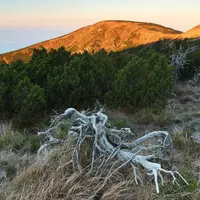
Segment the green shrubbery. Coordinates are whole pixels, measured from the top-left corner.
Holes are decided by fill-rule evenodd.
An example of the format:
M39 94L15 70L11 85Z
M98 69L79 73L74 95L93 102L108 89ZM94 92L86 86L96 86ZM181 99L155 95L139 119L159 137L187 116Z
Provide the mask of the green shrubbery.
M53 49L49 52L45 49L34 50L32 58L27 64L19 60L8 65L4 63L0 63L0 100L1 118L14 118L15 124L28 125L35 123L33 119L36 115L38 119L44 110L46 112L56 109L73 106L74 107L88 107L93 105L96 100L114 107L118 106L131 108L142 107L149 107L153 105L160 106L164 105L171 91L173 83L173 72L172 67L168 65L169 61L164 55L153 50L147 49L138 51L132 56L118 52L112 52L108 53L103 50L93 54L85 53L72 55L63 48L56 50Z
M114 85L114 89L111 94L115 97L115 103L120 106L135 108L142 107L149 107L153 105L159 106L164 105L171 92L173 84L173 70L172 66L168 65L168 60L163 56L153 51L147 52L142 56L138 55L133 57L123 69L118 72Z

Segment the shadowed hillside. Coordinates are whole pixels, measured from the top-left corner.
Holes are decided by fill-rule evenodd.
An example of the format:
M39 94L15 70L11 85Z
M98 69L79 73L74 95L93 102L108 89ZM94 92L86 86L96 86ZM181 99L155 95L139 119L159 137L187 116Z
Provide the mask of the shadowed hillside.
M46 41L37 44L15 51L7 53L0 55L0 60L3 60L7 63L17 60L22 60L26 62L30 59L30 57L34 48L39 48L42 46L48 50L52 48L57 49L62 46L73 53L76 52L82 52L86 50L90 52L95 52L103 48L107 51L117 51L126 49L150 43L155 42L161 39L172 39L178 37L181 33L181 32L159 25L151 23L136 22L126 21L103 21L95 24L87 26L71 33L63 36Z

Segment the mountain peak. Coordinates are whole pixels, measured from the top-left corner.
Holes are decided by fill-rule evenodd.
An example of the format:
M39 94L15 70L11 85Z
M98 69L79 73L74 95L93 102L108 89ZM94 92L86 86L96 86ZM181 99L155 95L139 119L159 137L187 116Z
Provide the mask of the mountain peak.
M200 24L196 26L182 34L181 33L181 38L199 38L200 36Z
M0 56L0 61L2 59L8 63L19 59L24 61L28 61L32 52L34 48L39 48L42 46L48 50L52 48L57 49L62 46L73 53L78 52L82 52L86 50L90 52L94 52L98 51L103 48L107 51L119 51L130 48L155 42L161 39L171 39L175 38L179 36L181 32L173 29L156 24L144 22L127 21L119 20L107 20L98 22L92 25L87 26L77 30L69 34L56 38L33 45L22 49L1 55Z

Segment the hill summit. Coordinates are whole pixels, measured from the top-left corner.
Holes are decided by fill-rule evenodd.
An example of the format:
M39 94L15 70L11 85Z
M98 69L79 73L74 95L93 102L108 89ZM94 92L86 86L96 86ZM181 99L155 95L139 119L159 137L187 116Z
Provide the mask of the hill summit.
M193 28L182 34L181 33L181 38L191 38L189 39L194 38L199 38L200 36L200 25L198 25Z
M150 43L155 42L161 39L172 39L177 37L182 33L179 31L177 31L170 28L155 24L151 23L140 22L124 21L120 21L113 20L109 21L102 21L95 24L84 27L66 35L39 43L22 49L0 55L0 60L3 60L7 63L17 60L21 60L25 61L25 62L29 60L31 55L34 48L38 48L42 47L42 46L48 50L52 48L57 49L62 46L73 53L80 53L86 50L90 52L95 52L101 49L105 49L107 51L118 51Z

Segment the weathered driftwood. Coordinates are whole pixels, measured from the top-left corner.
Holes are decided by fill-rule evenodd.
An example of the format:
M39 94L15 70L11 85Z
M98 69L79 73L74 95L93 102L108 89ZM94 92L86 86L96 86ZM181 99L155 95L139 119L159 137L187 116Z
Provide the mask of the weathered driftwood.
M101 174L105 169L106 165L110 164L114 170L108 174L101 188L96 193L103 187L105 186L107 180L118 170L127 165L133 168L133 173L136 184L140 181L141 183L141 179L137 174L138 167L141 166L147 170L147 175L155 177L154 178L157 193L159 193L159 187L158 176L161 180L161 184L164 185L164 179L162 174L169 174L173 177L172 184L178 184L176 176L182 179L188 185L187 181L176 171L164 170L159 163L154 162L154 160L158 161L164 159L167 155L170 156L173 151L172 141L170 135L164 131L157 131L151 132L139 138L129 142L125 141L126 136L134 135L129 128L123 128L119 130L115 128L112 128L108 121L108 117L101 110L95 113L89 115L84 112L79 112L73 108L68 108L64 113L59 115L55 118L50 126L50 128L43 132L38 132L38 135L45 134L48 139L40 148L38 151L38 157L41 161L41 154L48 149L46 148L54 144L65 142L58 139L53 136L53 132L60 126L68 126L69 130L68 135L73 136L76 140L76 144L72 152L72 161L74 169L82 171L80 159L80 150L82 145L86 138L90 138L91 142L92 142L90 172L96 170L96 175ZM95 164L97 160L102 161L96 167ZM64 120L71 118L71 123ZM116 169L114 165L121 163ZM114 158L116 162L111 162Z

